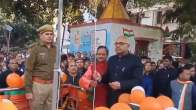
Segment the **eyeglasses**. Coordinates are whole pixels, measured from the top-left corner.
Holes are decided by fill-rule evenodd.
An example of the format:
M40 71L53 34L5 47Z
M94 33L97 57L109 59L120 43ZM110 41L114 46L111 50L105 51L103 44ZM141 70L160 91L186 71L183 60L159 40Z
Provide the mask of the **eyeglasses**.
M108 54L104 53L97 53L98 56L106 56Z
M119 42L115 42L115 45L124 45L129 43Z

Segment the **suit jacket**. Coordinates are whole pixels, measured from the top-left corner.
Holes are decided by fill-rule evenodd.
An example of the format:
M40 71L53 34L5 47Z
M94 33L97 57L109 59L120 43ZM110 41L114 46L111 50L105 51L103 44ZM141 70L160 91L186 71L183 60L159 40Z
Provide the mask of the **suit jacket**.
M126 92L126 93L130 93L131 89L135 86L140 85L142 84L143 76L143 66L140 59L134 55L129 53L127 55L120 57L117 55L111 56L108 61L108 71L105 77L104 79L103 77L103 82L107 83L117 81L119 81L121 86L121 89L117 90L113 90L112 88L109 89L108 98L108 102L109 106L110 106L117 102L119 95Z
M165 69L161 69L156 72L154 76L154 82L153 80L154 87L153 85L154 89L154 96L156 97L160 95L161 94L165 95L169 97L171 97L171 93L170 82L175 79L177 78L177 70L173 68L163 68Z

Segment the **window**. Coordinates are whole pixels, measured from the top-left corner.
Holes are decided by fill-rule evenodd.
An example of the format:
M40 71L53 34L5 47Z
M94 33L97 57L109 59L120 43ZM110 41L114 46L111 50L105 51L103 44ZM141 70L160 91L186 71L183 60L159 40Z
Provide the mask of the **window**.
M159 11L157 13L157 24L161 24L162 22L162 13L163 12Z

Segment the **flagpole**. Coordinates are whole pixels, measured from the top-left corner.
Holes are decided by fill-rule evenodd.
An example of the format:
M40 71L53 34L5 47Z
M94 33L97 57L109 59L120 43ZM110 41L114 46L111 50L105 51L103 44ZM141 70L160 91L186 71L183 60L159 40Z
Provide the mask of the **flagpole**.
M96 72L97 72L97 67L95 66L97 66L96 62L97 64L96 59L96 54L97 50L96 52L97 48L97 43L96 39L97 39L96 33L97 29L96 24L97 26L97 9L98 3L97 5L97 0L95 2L96 6L95 13L95 19L93 20L95 25L94 29L95 27L94 32L94 60L95 70L93 72L95 71ZM95 110L96 106L95 102L96 98L96 87L94 87L93 90L93 110ZM96 79L97 83L98 83L98 82ZM96 74L94 73L92 73L94 74Z
M56 61L54 69L53 89L52 98L52 110L58 110L59 94L60 82L59 78L60 80L60 62L61 58L60 60L61 56L60 58L61 54L61 44L62 30L61 28L62 24L63 8L63 0L59 0L58 11L58 25L57 30L58 28L57 33L56 48Z

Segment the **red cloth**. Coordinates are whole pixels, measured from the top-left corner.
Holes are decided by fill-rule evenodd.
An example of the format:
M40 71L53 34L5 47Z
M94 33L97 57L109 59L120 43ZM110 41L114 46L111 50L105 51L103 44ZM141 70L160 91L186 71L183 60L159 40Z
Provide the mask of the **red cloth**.
M92 64L89 66L87 71L86 72L81 78L79 82L81 87L85 88L86 89L90 89L89 85L91 80L94 80L92 79L93 71L95 70L100 73L101 76L105 75L107 70L107 63L105 62L100 62L96 63L96 67L94 64ZM108 89L107 85L101 84L102 83L98 84L96 88L95 101L95 106L97 107L102 106L106 106L107 104L107 97Z
M99 72L102 76L105 75L105 74L107 70L107 63L105 62L98 62L100 63L96 63L96 65L91 64L93 65L91 65L92 67L91 66L92 70L95 70Z
M96 87L95 102L95 106L98 107L103 106L107 106L107 102L108 92L108 87L106 85L98 84L98 86Z

